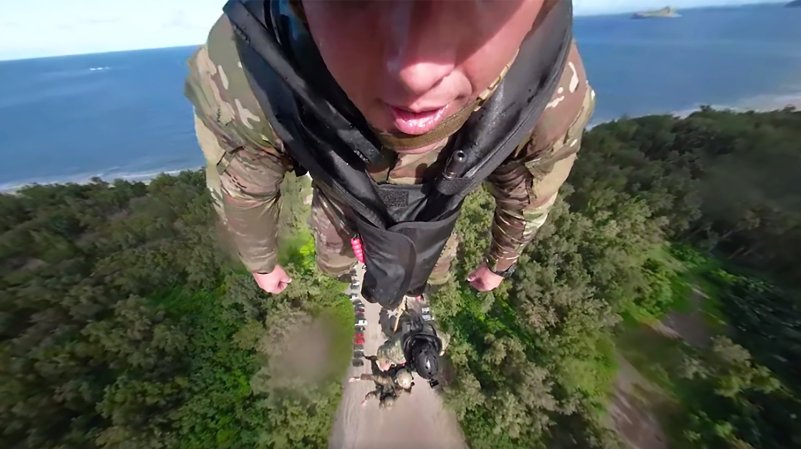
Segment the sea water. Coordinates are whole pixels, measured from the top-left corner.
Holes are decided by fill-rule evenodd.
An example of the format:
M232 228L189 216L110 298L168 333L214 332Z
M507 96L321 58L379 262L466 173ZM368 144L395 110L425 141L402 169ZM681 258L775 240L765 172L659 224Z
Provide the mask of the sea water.
M194 47L164 49L0 62L0 191L35 182L84 182L93 177L145 179L159 172L198 168L203 160L194 137L191 105L183 98L183 84L187 71L186 62ZM626 115L635 116L653 113L685 113L703 104L722 107L772 109L801 103L801 8L786 8L776 5L687 10L677 19L632 20L628 15L576 17L575 32L598 102L593 124Z

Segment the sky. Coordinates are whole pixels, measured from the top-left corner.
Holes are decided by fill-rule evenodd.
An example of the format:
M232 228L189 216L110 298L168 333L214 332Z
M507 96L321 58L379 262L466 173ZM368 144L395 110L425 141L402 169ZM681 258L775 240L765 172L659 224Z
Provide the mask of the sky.
M190 45L195 45L204 41L209 28L219 16L225 0L0 0L0 60L16 59L49 56ZM679 8L740 4L781 0L574 0L576 15L583 15L625 12L663 7L667 4Z

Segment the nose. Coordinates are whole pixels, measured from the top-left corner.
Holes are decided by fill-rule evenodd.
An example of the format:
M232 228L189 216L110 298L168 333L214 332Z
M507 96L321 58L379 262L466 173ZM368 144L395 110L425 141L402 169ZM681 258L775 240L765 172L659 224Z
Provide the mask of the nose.
M388 77L400 87L405 95L420 96L431 90L453 71L456 65L456 46L454 40L448 35L440 17L442 12L436 7L435 2L419 1L406 2L402 1L394 4L387 19L388 31L385 46L385 67Z
M407 63L398 65L399 69L395 73L395 78L402 89L413 96L419 96L424 94L435 88L446 76L452 72L454 65L446 62L436 62L422 61L418 59L410 59Z

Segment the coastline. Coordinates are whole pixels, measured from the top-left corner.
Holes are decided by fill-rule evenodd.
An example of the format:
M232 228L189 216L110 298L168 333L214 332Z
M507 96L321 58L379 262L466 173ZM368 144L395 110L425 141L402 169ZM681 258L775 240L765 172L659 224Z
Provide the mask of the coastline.
M597 120L592 120L588 126L588 129L624 118L636 118L651 115L671 115L681 118L685 118L693 113L698 111L704 106L708 106L715 110L728 111L741 113L750 111L757 112L765 112L781 110L791 106L797 110L801 110L801 91L791 93L775 94L764 94L741 99L729 104L719 104L697 103L690 107L668 112L661 112L655 111L642 114L630 115L623 114L613 118L600 118Z
M193 171L203 169L202 165L196 165L192 164L184 167L175 167L137 172L124 172L118 173L110 172L92 173L29 179L0 183L0 194L13 194L27 187L41 185L88 184L94 179L98 178L110 183L119 180L148 183L159 175L176 175L185 171ZM801 111L801 91L792 94L774 95L761 95L742 100L729 105L707 105L716 110L726 110L736 112L766 112L791 107ZM601 118L597 121L590 121L588 129L624 118L635 118L650 115L661 115L668 114L681 118L685 118L694 112L699 111L703 104L697 104L693 107L670 112L654 112L631 116L623 115L613 118Z
M27 187L40 185L45 186L74 184L83 185L91 183L93 179L99 179L109 183L119 180L134 182L142 182L146 184L161 175L175 176L185 171L195 171L203 168L200 166L189 166L184 168L172 169L155 170L107 175L103 173L88 173L59 177L44 178L15 181L0 184L0 194L13 194Z

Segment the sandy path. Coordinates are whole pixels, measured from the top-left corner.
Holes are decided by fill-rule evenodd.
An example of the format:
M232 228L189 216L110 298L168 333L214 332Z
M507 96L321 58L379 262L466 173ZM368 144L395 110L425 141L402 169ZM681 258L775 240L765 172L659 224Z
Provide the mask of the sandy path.
M377 400L371 400L364 409L359 405L365 395L375 387L371 382L344 383L345 387L329 441L329 449L371 449L378 448L389 449L407 447L423 449L432 448L467 448L459 425L454 415L443 408L442 400L428 385L424 380L416 378L412 395L402 395L391 410L379 411ZM365 355L374 355L384 338L378 326L380 306L363 301L368 325L365 334ZM370 372L370 365L367 361L363 367L349 369L348 377Z
M703 348L709 345L711 333L703 315L702 303L708 296L693 285L690 297L691 308L689 312L671 311L660 322L653 325L654 330L670 338L681 339L693 346Z
M667 400L663 392L649 381L618 352L617 361L619 368L615 384L614 394L609 408L611 417L623 441L632 449L667 449L667 439L656 412L661 402ZM660 322L649 325L657 332L669 338L680 339L696 347L703 348L709 344L711 332L703 316L702 302L709 297L697 287L693 286L690 297L691 307L688 312L670 311Z
M615 384L614 393L609 407L610 415L620 437L630 449L667 449L667 439L654 409L654 405L642 396L651 396L651 400L660 394L637 370L623 356L617 353L617 363L619 368Z

